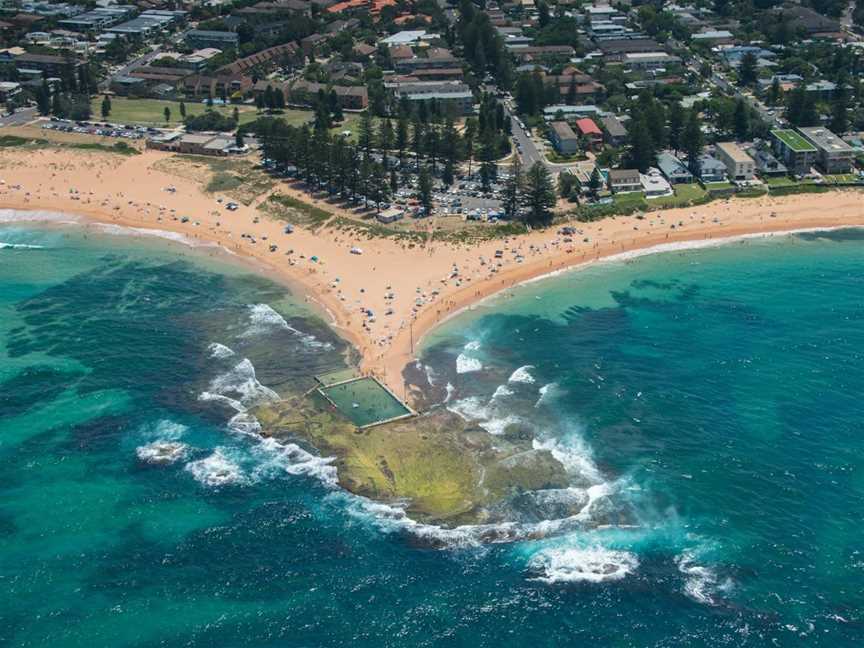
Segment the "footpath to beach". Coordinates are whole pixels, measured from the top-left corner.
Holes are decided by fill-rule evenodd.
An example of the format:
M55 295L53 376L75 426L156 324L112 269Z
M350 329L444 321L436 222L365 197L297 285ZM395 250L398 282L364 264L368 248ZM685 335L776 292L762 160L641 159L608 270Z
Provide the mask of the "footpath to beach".
M362 371L374 374L399 396L405 396L401 370L412 360L423 337L440 322L490 296L537 277L619 255L671 244L693 244L762 233L849 226L864 226L864 195L852 190L771 198L729 199L695 207L653 212L644 216L616 217L592 223L572 223L580 232L567 240L553 229L465 246L435 242L413 247L393 239L358 239L345 231L325 227L314 233L297 227L291 235L284 232L284 224L255 209L261 198L232 212L216 200L224 193L207 194L200 181L162 171L170 154L152 151L133 156L68 150L11 150L0 152L0 208L76 215L84 222L147 230L170 238L180 235L194 244L213 244L213 255L222 248L254 264L267 275L283 281L315 307L360 351ZM362 255L350 252L354 246L362 247ZM277 185L278 192L291 193L287 188Z

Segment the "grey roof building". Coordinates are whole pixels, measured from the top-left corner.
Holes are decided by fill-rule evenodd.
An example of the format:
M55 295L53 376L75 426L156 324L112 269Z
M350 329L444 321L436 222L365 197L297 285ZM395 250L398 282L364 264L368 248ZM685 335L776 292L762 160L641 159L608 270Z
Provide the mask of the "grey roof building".
M663 151L658 154L657 159L657 165L661 172L671 184L676 184L689 183L693 182L693 176L681 160L671 153L667 151Z

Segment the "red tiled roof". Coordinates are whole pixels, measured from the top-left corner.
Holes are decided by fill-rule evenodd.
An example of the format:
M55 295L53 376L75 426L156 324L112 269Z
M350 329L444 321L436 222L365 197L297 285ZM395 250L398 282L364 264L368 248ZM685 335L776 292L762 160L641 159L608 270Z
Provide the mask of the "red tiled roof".
M594 134L602 136L602 132L593 120L589 118L584 118L576 120L576 126L583 135Z

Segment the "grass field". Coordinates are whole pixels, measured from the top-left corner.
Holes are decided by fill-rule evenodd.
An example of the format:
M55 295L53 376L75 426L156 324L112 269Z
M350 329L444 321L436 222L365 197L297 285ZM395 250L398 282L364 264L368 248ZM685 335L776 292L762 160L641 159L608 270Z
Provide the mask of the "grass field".
M686 206L695 201L703 201L708 193L698 184L694 183L689 184L678 184L674 185L675 195L657 198L650 201L651 205L662 207L673 207Z
M164 110L167 106L171 112L171 120L167 125L178 125L182 123L182 118L180 113L179 102L151 99L135 99L115 97L111 99L112 108L108 120L113 123L132 124L151 126L165 126ZM259 116L254 106L244 105L237 105L241 124L252 121ZM188 101L185 105L187 115L198 115L203 113L208 109L205 103ZM96 96L92 102L92 112L94 121L101 119L101 110L102 96ZM228 116L232 116L234 106L214 106L213 109L222 114Z

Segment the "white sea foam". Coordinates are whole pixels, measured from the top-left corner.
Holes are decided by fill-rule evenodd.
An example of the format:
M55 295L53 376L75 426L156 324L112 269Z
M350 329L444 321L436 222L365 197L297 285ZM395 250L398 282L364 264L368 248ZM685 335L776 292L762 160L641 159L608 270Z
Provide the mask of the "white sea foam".
M430 386L435 386L437 381L437 377L436 373L433 368L429 365L424 365L417 360L417 364L418 370L421 366L424 370L427 381Z
M557 383L553 382L542 386L539 390L539 397L535 404L535 409L547 404L557 397L559 388Z
M15 250L36 249L44 249L46 246L28 244L16 243L9 243L0 241L0 249L11 249Z
M291 475L306 475L316 478L327 486L334 487L338 484L337 470L333 463L336 457L322 457L314 455L306 451L296 444L290 443L283 444L271 438L266 438L250 450L258 462L252 474L254 479L276 475L281 472L285 472Z
M244 485L249 483L249 479L240 466L230 454L230 450L223 447L217 447L209 457L188 463L185 468L201 484L211 487L218 487L228 485Z
M564 467L568 474L581 477L597 484L603 483L602 477L594 462L590 448L585 444L581 437L575 434L570 434L563 438L534 439L532 443L534 448L540 450L548 450Z
M27 222L49 222L71 224L75 224L80 222L79 218L73 215L57 212L41 210L26 210L0 209L0 223Z
M509 415L501 417L492 417L487 420L478 422L478 425L492 435L500 435L504 433L508 426L515 425L522 423L523 421L519 416L513 415Z
M136 454L139 459L144 462L154 464L171 464L183 459L187 456L189 448L186 444L176 441L155 441L148 444L140 446L136 449Z
M184 245L188 247L219 247L218 245L211 242L191 238L180 233L166 230L146 228L128 227L110 223L94 223L95 227L106 233L116 236L150 236L167 240Z
M729 590L732 586L731 580L727 579L722 581L714 570L707 566L697 563L698 557L694 551L686 551L675 558L679 571L685 578L684 587L684 593L695 601L707 605L716 605L718 594Z
M333 346L329 343L321 342L314 335L306 334L291 326L277 311L267 304L261 304L249 305L249 328L240 336L246 338L268 334L277 329L287 330L295 334L303 344L311 348L329 349Z
M598 583L622 579L636 570L639 564L638 558L630 552L609 549L599 546L593 546L582 548L573 548L569 547L544 549L536 553L529 562L529 568L540 573L535 579L547 583L570 583L579 582Z
M512 373L508 380L509 383L516 383L533 384L535 381L529 370L535 368L531 365L526 365L519 368Z
M210 384L209 391L222 396L234 395L239 402L245 407L256 402L279 399L278 394L260 383L257 379L253 364L245 357L229 371L213 379Z
M456 363L456 368L457 374L462 374L480 371L484 368L480 360L468 356L462 353L457 356Z
M474 340L469 342L464 345L464 350L469 351L475 351L480 349L481 345L480 341Z
M514 392L506 385L499 385L496 389L492 396L493 401L494 400L507 397L513 395Z
M217 359L225 359L235 355L234 351L228 347L219 343L212 343L208 346L208 350L210 353L210 357Z
M479 397L472 396L452 402L448 409L468 422L473 422L479 420L485 420L489 418L489 410Z
M443 403L445 404L449 403L452 397L455 392L455 387L449 382L445 386L446 391L446 395Z

